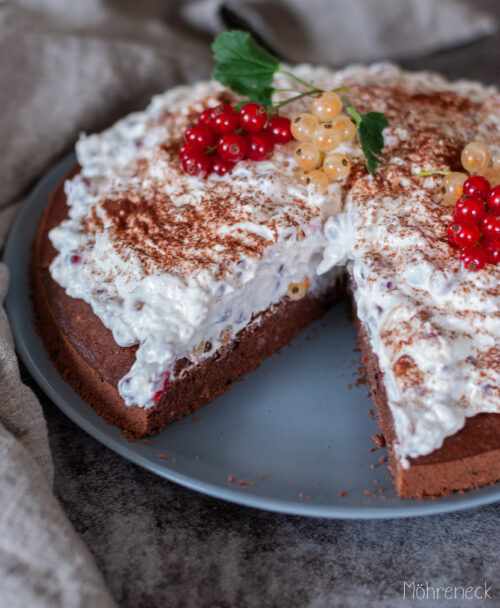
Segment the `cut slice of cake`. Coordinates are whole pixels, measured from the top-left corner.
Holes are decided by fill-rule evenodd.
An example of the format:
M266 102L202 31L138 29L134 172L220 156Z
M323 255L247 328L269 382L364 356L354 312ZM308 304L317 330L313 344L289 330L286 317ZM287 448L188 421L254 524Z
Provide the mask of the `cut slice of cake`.
M34 260L42 266L34 270L35 298L44 333L52 324L56 328L49 340L72 383L101 414L133 437L156 432L168 422L204 405L278 349L312 321L326 311L336 293L341 269L334 268L323 277L315 273L327 241L321 227L330 213L341 210L340 186L332 186L332 198L314 195L295 181L290 145L277 148L270 161L241 163L230 175L201 179L184 174L177 155L184 131L205 108L212 108L232 97L216 83L205 83L190 87L181 87L154 99L148 110L125 118L103 134L83 138L76 147L80 170L53 196L40 227Z
M236 100L230 91L213 82L181 87L155 98L147 110L125 118L104 133L82 138L76 148L80 167L53 196L42 221L34 247L32 271L35 304L41 332L54 361L74 388L106 419L134 437L160 430L166 423L204 405L279 348L326 310L342 287L346 262L358 318L359 336L400 496L426 496L483 485L500 479L499 290L500 266L489 265L480 272L464 271L445 237L452 210L440 204L438 176L416 177L421 170L457 170L462 147L477 138L499 153L500 102L496 91L473 83L451 84L432 74L408 74L386 64L338 71L299 65L295 75L326 90L346 86L360 112L382 111L388 118L383 156L375 178L368 175L358 142L342 143L338 150L351 158L351 175L321 192L297 179L293 142L276 147L271 157L261 162L242 160L225 176L194 177L184 172L178 155L184 132L205 109ZM289 117L307 110L310 101L299 99L282 110ZM291 80L284 74L276 76L276 87L289 88Z

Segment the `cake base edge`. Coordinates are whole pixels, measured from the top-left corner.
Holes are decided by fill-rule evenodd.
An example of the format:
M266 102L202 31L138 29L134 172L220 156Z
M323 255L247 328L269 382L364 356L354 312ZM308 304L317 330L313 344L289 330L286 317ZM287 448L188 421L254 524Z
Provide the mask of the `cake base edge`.
M370 385L372 398L376 406L378 415L378 424L385 441L388 452L389 466L399 498L417 498L422 499L480 487L500 481L500 414L483 413L467 419L464 427L452 436L446 438L442 447L428 455L410 459L410 466L405 468L395 454L394 445L397 438L384 384L379 371L378 356L373 353L367 331L361 322L354 313L354 319L359 347Z

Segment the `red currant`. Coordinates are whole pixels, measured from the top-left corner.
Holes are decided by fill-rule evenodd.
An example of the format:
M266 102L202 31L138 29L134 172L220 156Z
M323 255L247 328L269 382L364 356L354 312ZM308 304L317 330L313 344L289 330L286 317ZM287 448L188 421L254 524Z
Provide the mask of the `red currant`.
M253 133L261 131L267 123L267 114L265 109L262 105L255 103L248 103L243 105L239 111L239 121L240 125L245 131Z
M198 119L198 123L203 125L210 126L210 121L212 117L213 112L213 108L209 108L209 109L204 110L200 115Z
M495 215L487 214L482 218L481 226L484 236L487 238L499 241L500 239L500 218L493 216Z
M263 132L249 134L247 137L248 149L247 157L251 160L258 161L267 159L271 155L274 145L272 138L267 132Z
M194 176L203 177L210 172L211 166L211 160L204 150L199 147L198 147L184 154L182 158L182 165L185 172L190 175Z
M212 160L212 171L218 175L222 176L230 172L234 168L234 163L226 160L220 157L219 154L214 154Z
M79 264L81 261L81 256L78 254L72 254L70 257L70 262L73 264Z
M458 248L458 246L455 240L455 234L457 230L458 232L458 228L457 223L453 222L448 226L447 231L447 235L448 241L450 245L456 248Z
M247 142L242 135L234 133L227 133L219 138L217 145L217 150L221 158L227 161L236 162L242 159L246 156L248 148Z
M472 197L466 197L458 200L455 206L455 210L453 216L454 221L468 220L472 221L478 225L486 213L486 208L484 202L478 198Z
M270 135L275 143L282 144L289 142L292 138L290 127L291 123L289 119L285 117L277 116L270 120L266 128L266 132Z
M500 185L493 187L488 196L487 201L489 213L495 216L500 216Z
M222 134L233 132L239 125L238 114L232 106L228 104L221 104L212 110L212 114L208 124L213 133Z
M485 252L487 261L492 264L496 264L500 262L500 241L496 241L491 239L485 239L482 243L482 247Z
M186 155L197 151L203 153L204 151L202 147L199 144L195 143L184 143L179 149L179 156L182 160Z
M156 403L160 399L168 385L169 384L170 374L171 373L167 372L164 377L161 389L156 392L153 397L153 402Z
M448 237L451 243L461 248L474 245L479 241L481 234L478 226L470 220L461 220L461 221L450 224L448 231Z
M483 177L479 175L475 175L470 177L464 182L463 187L463 194L480 198L481 200L485 200L490 190L490 183Z
M199 144L203 148L207 148L212 145L213 141L213 134L207 125L203 124L198 124L186 130L185 135L185 139L186 143L194 143Z
M466 247L461 250L460 255L460 259L463 264L467 270L472 271L477 271L482 269L486 264L487 260L485 251L479 247Z

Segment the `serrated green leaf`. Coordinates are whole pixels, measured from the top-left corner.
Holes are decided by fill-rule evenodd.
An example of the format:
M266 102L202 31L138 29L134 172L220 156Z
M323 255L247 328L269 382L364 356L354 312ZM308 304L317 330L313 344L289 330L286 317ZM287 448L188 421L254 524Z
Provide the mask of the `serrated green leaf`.
M384 140L382 132L384 128L388 126L388 119L384 114L376 112L370 112L361 116L360 120L356 121L358 130L358 137L362 151L365 157L367 169L372 176L375 176L375 170L378 164L381 164L380 155L384 146Z
M233 30L221 34L216 37L212 45L216 66L212 74L212 78L227 86L237 93L248 97L250 101L262 104L267 107L271 105L273 90L271 86L273 77L279 66L279 61L257 44L249 33L238 30Z

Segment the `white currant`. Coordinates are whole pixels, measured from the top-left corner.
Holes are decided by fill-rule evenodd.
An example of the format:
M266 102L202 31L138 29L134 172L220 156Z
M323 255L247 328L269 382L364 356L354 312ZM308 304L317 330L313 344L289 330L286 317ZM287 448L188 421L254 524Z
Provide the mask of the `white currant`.
M345 155L338 153L331 153L325 157L323 164L323 171L331 181L341 180L349 175L351 168L350 162Z
M467 144L462 151L461 156L461 160L463 168L470 173L473 174L479 173L488 167L490 160L490 154L486 145L480 142L475 141Z
M318 148L312 142L303 142L295 149L294 156L297 163L301 168L307 171L311 171L320 167L321 163L321 154Z
M311 114L307 113L302 113L294 118L291 123L291 132L294 138L299 141L310 141L314 132L319 125L317 118Z
M333 92L324 92L312 101L311 108L311 112L321 122L326 122L330 121L340 114L342 107L342 102L339 96Z

